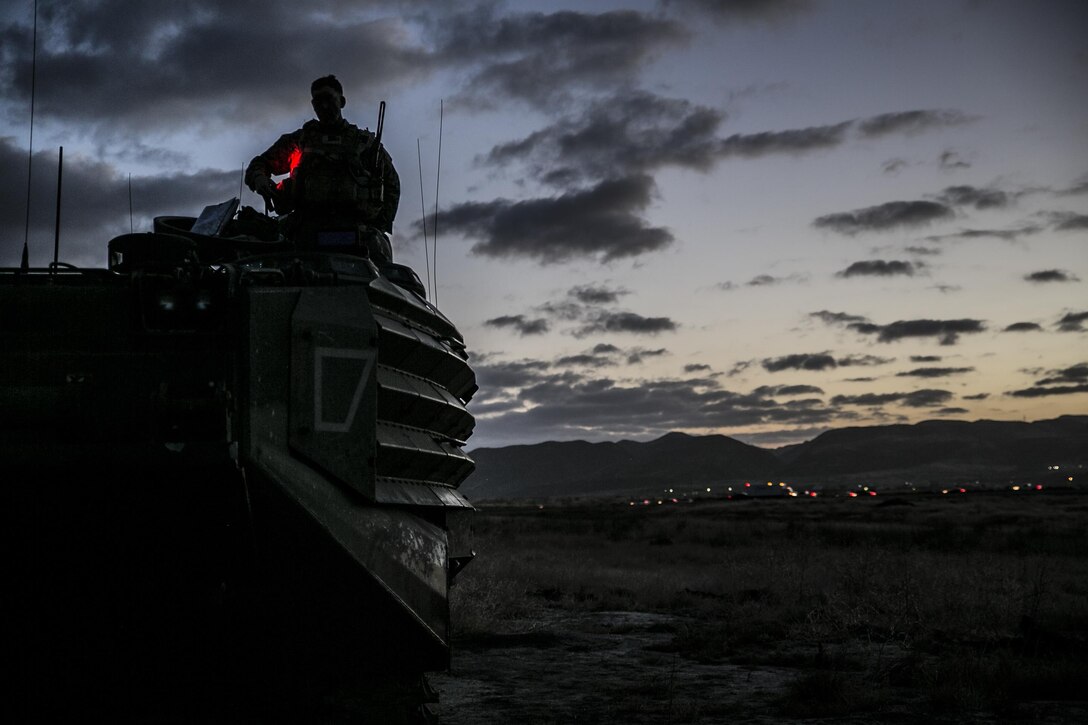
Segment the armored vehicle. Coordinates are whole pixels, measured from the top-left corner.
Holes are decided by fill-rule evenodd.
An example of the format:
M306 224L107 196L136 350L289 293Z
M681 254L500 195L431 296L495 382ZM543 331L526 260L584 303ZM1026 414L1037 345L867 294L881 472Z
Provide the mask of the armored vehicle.
M159 217L150 233L125 234L108 242L108 269L78 269L64 265L0 270L0 453L7 528L15 535L7 557L10 641L23 720L57 721L103 713L121 721L224 722L426 721L431 694L421 674L448 668L450 633L448 593L453 577L473 556L469 525L472 506L456 489L474 467L462 449L475 424L465 406L477 388L461 334L429 301L417 275L406 266L372 263L362 246L295 248L277 239L273 220L233 202L207 208L200 218Z

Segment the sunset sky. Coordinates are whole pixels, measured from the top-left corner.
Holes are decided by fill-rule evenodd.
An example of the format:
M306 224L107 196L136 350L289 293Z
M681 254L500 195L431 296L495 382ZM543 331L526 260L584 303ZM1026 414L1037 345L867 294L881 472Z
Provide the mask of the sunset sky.
M393 238L396 259L433 278L436 249L424 250L421 193L431 245L437 189L437 303L463 331L479 376L474 447L554 440L652 439L672 430L725 434L766 447L799 442L830 428L938 419L1035 420L1088 410L1088 4L1080 0L669 0L577 2L363 2L39 0L29 242L32 265L51 261L58 147L65 146L62 261L104 267L108 238L129 230L129 178L136 230L148 230L155 214L191 214L238 194L241 168L257 153L310 118L309 82L331 72L345 85L345 118L373 130L380 100L388 102L384 139L400 174L403 192ZM33 1L13 0L0 9L0 265L17 265L25 234L30 126ZM242 204L261 206L247 189Z

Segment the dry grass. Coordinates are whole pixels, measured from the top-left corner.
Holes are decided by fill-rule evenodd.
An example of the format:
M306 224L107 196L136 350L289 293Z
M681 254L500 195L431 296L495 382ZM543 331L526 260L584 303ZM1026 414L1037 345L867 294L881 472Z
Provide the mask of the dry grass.
M1078 700L1088 671L1088 507L1080 495L1019 497L977 496L954 499L917 496L893 506L876 500L774 500L643 507L611 502L481 507L476 523L478 559L460 577L452 598L456 634L462 641L537 631L543 610L644 611L686 615L668 650L693 661L791 667L798 673L777 704L780 716L831 717L901 711L938 715L986 712L1003 719L1029 700Z

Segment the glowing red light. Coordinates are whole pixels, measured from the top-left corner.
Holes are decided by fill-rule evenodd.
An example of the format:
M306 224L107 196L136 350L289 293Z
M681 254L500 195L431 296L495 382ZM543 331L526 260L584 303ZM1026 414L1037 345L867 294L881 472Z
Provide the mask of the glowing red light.
M850 497L857 497L858 494L855 492L851 491L846 494Z
M751 486L750 482L747 482L744 484L746 488L747 488Z
M292 153L289 159L289 166L290 172L292 175L299 164L301 159L301 149L295 149Z
M958 489L960 493L965 493L968 491L964 488L960 488Z
M1038 485L1035 486L1036 490L1042 490L1044 486L1036 484Z
M871 490L867 493L871 496L876 496L878 492Z

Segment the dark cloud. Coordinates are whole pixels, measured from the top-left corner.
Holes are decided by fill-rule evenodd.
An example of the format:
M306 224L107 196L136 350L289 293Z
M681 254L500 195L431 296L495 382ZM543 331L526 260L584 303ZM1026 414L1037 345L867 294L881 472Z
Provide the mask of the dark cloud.
M596 305L611 304L617 302L620 297L630 294L629 290L621 289L610 289L603 286L584 285L571 288L568 292L569 296L574 298L580 302L587 305Z
M910 362L921 363L926 363L939 362L943 359L942 356L932 355L910 355Z
M620 349L614 345L606 343L599 343L593 347L591 353L597 355L620 353Z
M868 318L841 312L831 312L827 310L823 310L811 313L809 317L815 317L829 325L836 324L865 323L869 322Z
M975 371L975 367L921 367L895 374L900 377L912 377L929 378L948 377L953 375L962 374Z
M961 396L965 400L983 400L989 397L989 393L979 393L977 394L967 395Z
M971 164L965 161L955 152L950 150L946 150L939 155L938 160L938 165L943 170L952 170L957 169L970 168Z
M1044 227L1036 225L1028 225L1017 229L1005 230L975 229L967 229L948 234L928 236L925 240L933 242L941 242L947 240L969 240L983 238L994 238L1009 242L1016 241L1022 237L1037 234L1044 231Z
M857 395L839 395L832 397L831 405L845 405L876 406L894 403L909 407L933 407L942 405L952 398L953 394L948 391L935 389L924 389L908 392L878 393L869 393Z
M847 269L837 272L835 276L847 278L857 276L893 276L898 275L913 276L916 270L924 266L920 263L913 263L908 261L890 260L867 260L852 263Z
M1056 224L1055 229L1065 231L1076 231L1088 229L1088 215L1070 213L1066 214L1061 214Z
M769 386L767 389L768 394L773 395L791 396L800 395L821 395L825 392L817 386L799 384L796 385Z
M684 100L665 98L640 90L626 89L591 103L576 116L559 121L522 139L496 146L477 162L495 166L505 166L513 162L525 162L533 176L553 185L568 186L576 179L598 180L648 172L667 166L675 166L707 172L722 155L716 132L725 115L718 110L696 105Z
M712 369L710 365L704 364L686 364L683 369L685 373L702 372L706 372Z
M955 110L915 110L913 111L887 113L868 118L859 123L859 132L865 137L878 137L896 133L917 134L936 128L964 125L977 119Z
M634 348L628 351L627 364L641 364L646 357L661 357L669 354L668 350L664 348L654 349L648 349Z
M1080 282L1079 278L1067 271L1055 269L1043 270L1034 272L1024 275L1024 280L1035 283L1058 282Z
M847 327L865 335L876 334L879 342L891 342L914 337L938 337L942 346L955 344L960 334L975 334L987 329L982 321L973 319L939 320L920 319L914 320L897 321L886 325L867 323L850 323Z
M64 162L64 187L62 203L60 259L81 266L105 266L107 243L112 237L129 231L129 180L109 164L73 154L66 154ZM227 200L237 194L239 175L237 171L202 170L191 173L132 177L133 228L137 231L150 231L152 218L161 215L198 215L204 206ZM0 265L18 265L21 252L21 241L26 221L26 184L27 152L15 146L10 138L0 137L0 165L12 173L0 174L0 195L5 201L0 207L0 229L8 230L9 238L18 235L20 243L6 242L0 249ZM57 150L34 153L29 240L30 265L44 266L52 260L56 204Z
M494 99L518 99L537 107L552 108L569 100L573 92L580 89L600 90L622 86L634 79L639 70L662 51L685 42L689 35L682 25L672 20L631 11L615 11L596 14L568 11L547 14L539 12L498 15L493 4L483 4L472 11L443 18L431 26L437 45L434 59L455 64L473 61L479 64L472 72L466 88L467 100L478 106L496 106Z
M1088 392L1088 361L1063 368L1046 371L1044 377L1036 381L1032 387L1008 392L1007 396L1031 398L1059 395L1067 395Z
M529 320L522 315L507 315L486 320L484 324L488 326L500 328L512 328L518 332L522 336L543 334L549 331L549 325L546 319L541 318Z
M833 125L819 126L775 132L771 131L748 134L735 134L724 139L720 143L717 150L719 156L728 157L757 158L774 154L798 154L835 147L841 145L852 122L843 122Z
M995 189L984 189L966 185L946 187L937 197L938 201L950 206L970 206L980 210L1005 207L1011 202L1011 197L1007 192Z
M518 202L501 199L489 202L471 202L455 205L444 213L443 224L446 232L477 240L471 251L476 254L500 258L526 257L545 264L565 262L577 258L597 258L605 262L636 256L663 249L673 242L673 236L667 229L649 226L636 214L650 204L655 182L646 175L604 182L586 191L575 191L555 197L534 199Z
M964 415L970 413L966 408L953 406L951 407L943 407L935 411L936 414L943 415Z
M1067 313L1056 323L1058 330L1062 332L1080 332L1085 331L1084 324L1088 319L1088 311L1076 313Z
M865 231L879 231L902 227L910 227L923 225L953 216L952 210L946 205L931 201L896 201L844 213L835 213L819 217L813 221L813 227L824 228L844 234L854 234Z
M883 365L893 362L895 358L888 358L871 355L849 355L837 359L837 364L841 367L874 366Z
M1039 324L1030 322L1017 322L1009 325L1003 329L1003 332L1015 332L1038 331L1042 330L1042 328Z
M659 4L667 11L675 7L684 12L694 11L721 24L732 24L738 22L772 22L795 16L809 10L814 4L809 0L659 0Z
M573 366L582 367L601 367L615 365L616 362L605 356L589 354L576 354L578 355L565 356L558 358L554 364L557 367L569 367Z
M664 332L675 332L679 327L678 323L667 317L645 317L634 312L618 311L599 311L589 315L585 324L573 333L578 337L583 337L591 334L608 333L628 333L646 335L654 335Z
M430 52L414 44L401 19L378 10L344 13L341 0L320 0L308 4L305 12L286 0L219 2L212 0L180 0L171 4L135 3L125 0L76 0L44 6L39 14L37 77L50 79L37 95L35 107L41 118L76 122L114 135L141 129L220 123L306 109L307 82L331 69L365 68L367 72L342 72L347 98L375 96L378 90L436 66ZM25 98L29 91L31 55L27 47L23 53L3 58L13 71L0 75L0 93L9 98ZM286 87L282 79L301 76L298 88ZM29 40L30 28L21 25L16 32Z
M828 353L816 353L794 354L774 358L764 359L761 363L764 369L770 372L779 372L785 370L799 370L818 371L835 368L837 364L834 357Z

